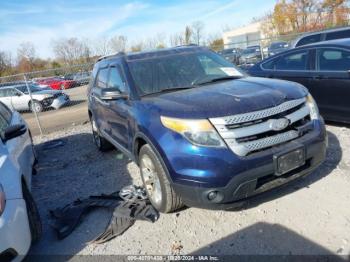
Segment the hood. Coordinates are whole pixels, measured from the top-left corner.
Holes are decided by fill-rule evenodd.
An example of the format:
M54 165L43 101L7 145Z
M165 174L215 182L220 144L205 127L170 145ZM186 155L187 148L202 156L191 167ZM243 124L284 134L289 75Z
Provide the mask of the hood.
M143 104L150 109L158 111L158 115L183 118L204 118L217 117L238 114L260 110L276 106L286 101L300 98L306 96L307 92L305 88L299 84L292 82L272 79L247 77L235 80L228 81L172 92L154 96L149 96L142 99Z

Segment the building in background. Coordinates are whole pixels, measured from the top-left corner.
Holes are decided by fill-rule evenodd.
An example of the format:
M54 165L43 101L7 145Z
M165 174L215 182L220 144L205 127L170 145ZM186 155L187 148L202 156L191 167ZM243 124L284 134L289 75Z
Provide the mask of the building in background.
M237 48L241 48L243 49L247 47L247 46L260 45L260 40L265 38L265 36L262 30L261 29L261 22L256 22L228 31L224 32L223 35L223 39L225 47L226 48L233 47Z

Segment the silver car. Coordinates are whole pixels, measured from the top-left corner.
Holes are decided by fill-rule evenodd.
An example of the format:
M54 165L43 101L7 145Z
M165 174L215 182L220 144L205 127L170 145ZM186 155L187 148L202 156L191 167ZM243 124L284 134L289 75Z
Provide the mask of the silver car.
M70 101L69 96L58 90L53 90L49 88L44 88L32 83L29 83L28 86L24 83L15 83L17 84L0 85L0 101L10 108L17 111L25 111L29 110L37 112L41 112L45 109L50 108L58 109ZM30 96L28 88L30 89L31 96Z
M21 261L28 251L31 243L36 241L40 238L42 231L40 216L38 210L31 194L31 186L33 167L36 158L29 129L24 121L18 112L12 111L0 102L0 261Z

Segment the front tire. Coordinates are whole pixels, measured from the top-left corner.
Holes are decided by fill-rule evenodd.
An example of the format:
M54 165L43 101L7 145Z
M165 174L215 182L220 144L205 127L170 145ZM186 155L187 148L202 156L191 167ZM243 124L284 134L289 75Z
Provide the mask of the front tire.
M167 213L172 212L182 207L183 205L181 198L178 196L172 187L167 177L166 171L157 155L150 146L151 145L146 144L140 149L139 158L139 162L142 180L147 192L149 198L153 206L159 211L163 213Z
M41 103L38 101L35 100L31 101L29 105L32 112L34 112L38 113L43 111L43 107Z
M42 234L42 225L39 213L37 207L31 194L27 187L23 183L22 188L23 192L23 196L26 206L28 218L30 229L31 234L32 242L33 243L37 242L40 238Z

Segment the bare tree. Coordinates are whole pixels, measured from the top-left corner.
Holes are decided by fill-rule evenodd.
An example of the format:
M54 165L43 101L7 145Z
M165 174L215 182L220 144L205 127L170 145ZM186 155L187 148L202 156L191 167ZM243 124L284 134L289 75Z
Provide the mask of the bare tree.
M23 58L26 58L32 65L36 57L36 53L35 48L33 44L34 43L28 42L22 42L19 46L17 50L17 57L19 60Z
M185 44L190 44L191 40L192 33L192 29L188 26L186 26L185 31Z
M11 54L3 51L0 51L0 76L6 75L11 72L12 67Z
M125 36L121 35L117 36L115 36L110 39L109 42L109 46L112 52L124 52L126 50L127 38Z
M200 44L204 36L204 32L203 34L204 28L204 23L200 21L196 21L194 22L193 22L191 27L193 42L197 44L198 45Z
M165 43L165 39L166 37L164 33L158 33L158 34L152 37L150 37L144 40L143 48L146 49L156 49L163 48L166 46Z
M57 58L57 59L61 60L66 64L67 64L71 65L76 63L87 62L90 56L90 50L88 46L84 41L80 41L79 39L75 38L62 38L64 39L57 40L53 42L53 50Z
M173 46L177 46L186 44L185 43L185 39L184 41L183 33L176 33L172 35L171 34L169 41L170 41L170 45Z

